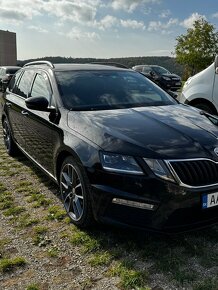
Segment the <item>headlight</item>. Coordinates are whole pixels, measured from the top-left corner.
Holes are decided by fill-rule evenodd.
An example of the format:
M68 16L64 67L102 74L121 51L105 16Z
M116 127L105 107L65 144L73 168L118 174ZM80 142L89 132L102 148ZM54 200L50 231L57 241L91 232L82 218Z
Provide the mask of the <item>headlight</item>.
M168 77L163 76L162 78L165 80L169 81L172 80Z
M103 151L100 155L101 159L102 167L106 170L113 172L123 173L130 174L135 174L142 175L144 174L140 167L137 163L134 158L130 156L122 155L111 153L103 153Z
M150 168L154 173L154 174L163 179L168 180L175 182L175 181L172 175L169 170L165 164L162 160L158 160L154 159L143 158L144 160Z

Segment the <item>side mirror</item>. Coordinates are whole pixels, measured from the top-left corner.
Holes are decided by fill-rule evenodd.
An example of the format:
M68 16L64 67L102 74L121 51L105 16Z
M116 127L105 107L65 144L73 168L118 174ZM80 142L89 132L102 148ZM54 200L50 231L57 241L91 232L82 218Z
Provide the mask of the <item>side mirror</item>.
M25 101L27 108L31 109L32 110L45 111L50 112L55 110L54 108L50 108L48 107L49 105L48 100L44 97L41 96L37 97L30 97L25 100Z

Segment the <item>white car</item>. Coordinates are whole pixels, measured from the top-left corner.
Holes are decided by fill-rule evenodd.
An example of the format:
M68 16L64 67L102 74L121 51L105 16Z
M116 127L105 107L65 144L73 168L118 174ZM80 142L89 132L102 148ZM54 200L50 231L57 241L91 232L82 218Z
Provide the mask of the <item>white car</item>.
M218 114L218 57L217 55L213 64L212 64L204 70L197 74L189 78L185 83L181 94L178 98L179 102L191 105L208 112L212 114Z

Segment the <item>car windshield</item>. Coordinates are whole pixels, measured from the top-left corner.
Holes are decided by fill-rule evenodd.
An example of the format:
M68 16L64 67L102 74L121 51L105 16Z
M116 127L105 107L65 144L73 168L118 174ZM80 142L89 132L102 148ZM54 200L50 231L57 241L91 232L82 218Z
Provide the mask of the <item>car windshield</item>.
M60 93L65 107L72 110L101 110L147 106L161 106L175 104L175 100L157 86L140 74L136 72L124 71L98 71L57 71L55 72Z
M162 67L158 66L157 67L153 67L153 69L156 73L161 75L166 74L171 74L169 71Z

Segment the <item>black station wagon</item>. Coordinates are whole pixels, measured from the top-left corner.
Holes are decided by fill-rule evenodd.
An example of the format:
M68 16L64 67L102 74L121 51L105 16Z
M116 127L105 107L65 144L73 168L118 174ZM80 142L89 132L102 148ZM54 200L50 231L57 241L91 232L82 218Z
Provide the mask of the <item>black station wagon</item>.
M7 152L13 156L18 148L34 162L58 184L65 209L75 225L86 227L96 221L134 227L168 232L188 230L218 223L218 119L207 113L186 105L180 104L155 84L135 71L108 65L86 64L56 64L43 61L28 63L14 75L3 97L2 120L4 140Z

